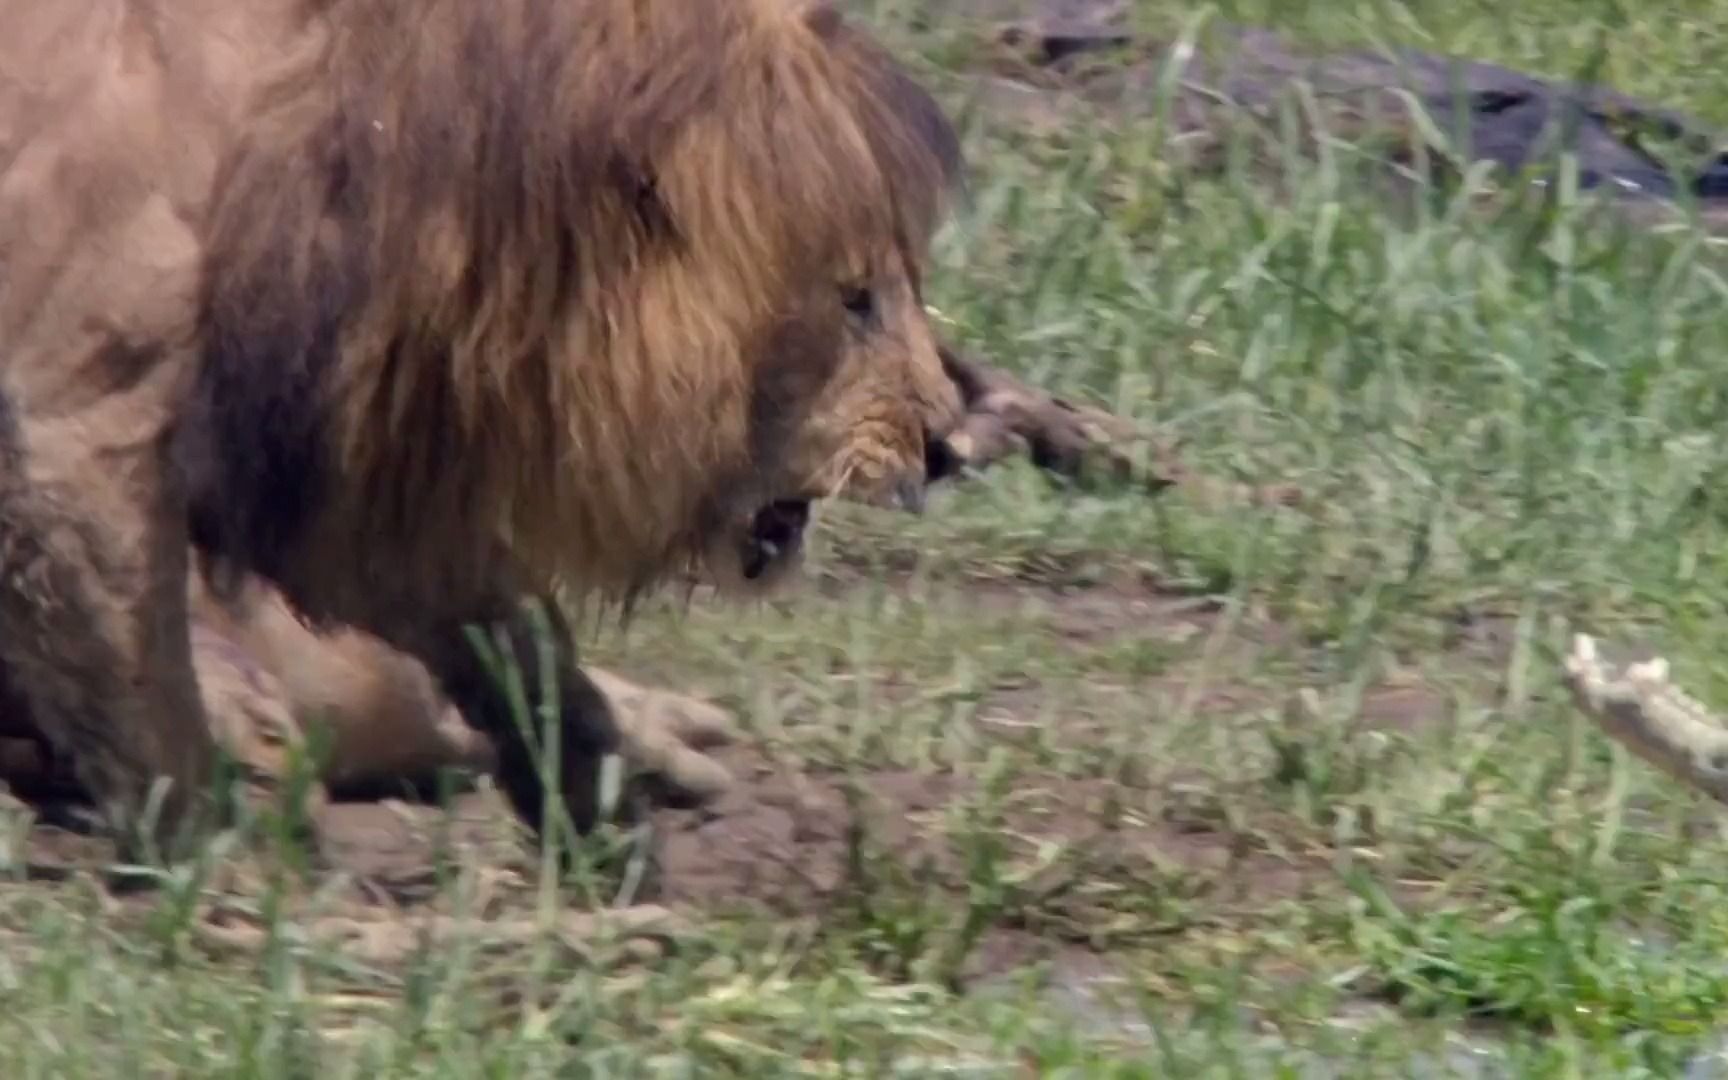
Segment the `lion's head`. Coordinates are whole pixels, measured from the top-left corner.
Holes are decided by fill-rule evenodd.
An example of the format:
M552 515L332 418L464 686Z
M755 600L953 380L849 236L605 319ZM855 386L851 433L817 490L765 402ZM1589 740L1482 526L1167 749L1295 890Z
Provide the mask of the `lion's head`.
M741 221L755 221L760 250L727 257L727 265L785 268L760 280L758 296L737 299L767 315L735 340L740 370L746 371L746 468L711 487L703 518L701 556L710 579L727 591L770 586L798 565L813 502L837 496L916 509L922 504L927 452L957 422L961 403L943 368L921 296L926 248L943 195L958 163L957 143L939 108L880 51L825 7L814 7L786 26L790 38L810 51L784 50L786 101L762 100L757 116L743 110L702 133L703 149L672 163L675 174L688 162L690 173L660 179L669 206L700 206L701 192L718 190L711 169L730 155L739 191L760 190L761 201L707 206L690 214L693 228L712 229L709 252L725 248Z
M428 560L451 583L456 559L503 559L526 584L557 578L580 591L631 592L700 559L719 582L768 583L794 562L811 502L833 496L917 503L929 444L956 420L960 405L942 369L919 289L928 241L959 166L958 140L936 104L882 50L827 6L771 0L426 0L334 0L316 62L269 87L217 182L204 301L199 467L218 475L196 477L200 542L278 576L317 577L307 564L336 556L370 574L416 574Z

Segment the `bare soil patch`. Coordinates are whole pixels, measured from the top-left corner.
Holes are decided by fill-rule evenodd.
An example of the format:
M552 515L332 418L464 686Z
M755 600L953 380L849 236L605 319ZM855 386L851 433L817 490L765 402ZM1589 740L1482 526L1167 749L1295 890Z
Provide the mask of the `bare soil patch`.
M1146 878L1185 874L1197 888L1233 895L1295 894L1303 876L1277 860L1244 858L1226 835L1188 821L1148 818L1141 791L1103 779L1048 777L1004 795L990 812L978 810L984 794L975 780L952 774L891 770L842 774L787 768L746 747L726 754L738 785L715 805L697 810L660 809L652 817L654 863L636 898L691 912L758 907L789 916L818 914L860 886L855 855L877 865L885 860L910 878L937 888L964 888L962 854L965 813L981 814L977 826L999 832L1008 861L1029 862L1040 845L1053 843L1084 849L1080 859L1092 868ZM488 788L459 794L446 808L397 800L332 803L322 819L321 862L359 882L360 894L390 906L411 906L435 894L441 865L476 861L497 873L530 874L536 855L507 808ZM37 821L22 854L34 865L96 870L115 857L111 842L77 827L67 807L37 806L60 825Z
M648 820L649 868L630 898L691 917L753 911L787 919L820 918L870 896L920 897L936 911L963 912L980 842L994 844L999 874L1016 882L965 960L968 979L1003 973L1033 962L1109 950L1113 933L1176 933L1282 900L1299 899L1330 876L1326 866L1297 855L1277 855L1229 827L1215 807L1196 805L1171 776L1065 775L1022 763L1011 784L993 792L979 775L912 769L860 769L843 773L776 757L766 747L745 744L718 752L737 784L716 803L701 809L657 809ZM442 896L456 866L493 880L492 918L524 913L532 903L538 852L485 782L455 795L447 807L402 800L332 803L321 820L320 880L345 875L343 915L365 923L403 922L447 906ZM1211 598L1174 594L1133 575L1095 586L1054 588L1016 580L937 586L976 608L1009 611L1035 606L1057 627L1058 647L1095 648L1134 637L1185 638L1218 630L1223 608ZM79 827L76 805L56 792L31 794L37 820L18 856L60 878L110 863L113 845ZM1122 709L1147 709L1147 691L1175 697L1192 684L1194 712L1235 711L1271 704L1267 690L1201 674L1190 660L1178 659L1169 670L1120 688ZM1374 688L1363 701L1363 723L1404 730L1444 716L1446 699L1416 682ZM1059 723L1066 743L1095 737L1098 717L1047 714L1035 682L989 693L987 717L1017 724ZM1258 649L1289 639L1273 624L1230 628L1228 649ZM243 895L255 866L231 886Z

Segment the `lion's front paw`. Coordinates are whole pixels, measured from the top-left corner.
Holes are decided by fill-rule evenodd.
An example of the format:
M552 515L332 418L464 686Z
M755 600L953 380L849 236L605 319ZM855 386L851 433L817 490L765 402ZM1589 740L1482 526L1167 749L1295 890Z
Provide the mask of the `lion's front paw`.
M737 723L727 711L711 703L674 692L642 687L602 669L588 668L584 671L610 702L623 743L622 751L634 771L648 774L655 782L657 796L673 805L690 806L712 802L729 790L734 779L729 771L711 752L738 741Z

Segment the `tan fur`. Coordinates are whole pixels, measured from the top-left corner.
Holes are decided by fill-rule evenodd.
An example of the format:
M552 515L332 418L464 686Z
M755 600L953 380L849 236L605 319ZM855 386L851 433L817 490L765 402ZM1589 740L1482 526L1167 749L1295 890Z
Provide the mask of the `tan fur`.
M288 764L285 751L273 749L300 740L320 752L318 778L336 791L422 780L444 766L477 771L491 768L496 756L485 737L465 724L421 664L370 635L345 626L315 630L299 619L278 592L253 580L231 597L217 599L194 574L191 591L195 663L216 738L247 765L271 776L282 777ZM260 670L268 682L249 675L250 668Z
M539 825L539 772L462 628L495 622L518 665L556 664L560 676L564 793L580 825L603 751L618 742L603 695L575 668L561 624L544 656L517 602L553 592L625 598L700 560L716 581L741 585L751 552L776 552L751 584L771 583L797 560L758 542L769 503L835 496L883 500L921 485L926 443L953 424L959 404L941 369L918 289L924 252L957 151L935 106L869 41L823 6L773 0L0 0L0 672L106 808L126 817L157 777L171 780L165 825L192 811L213 759L188 630L186 544L238 580L260 574L314 623L349 623L422 661L466 722L490 735L516 808Z
M335 738L319 781L344 778L343 762L373 763L362 756L381 746L385 731L414 747L422 755L444 753L446 762L456 764L458 747L441 740L446 730L434 722L444 704L433 692L422 702L409 703L421 684L408 678L411 663L374 642L333 635L326 639L301 628L301 635L271 632L275 609L261 602L243 609L218 605L196 581L193 588L191 648L203 709L211 735L261 791L277 792L290 774L292 754L309 750L304 733L313 708L322 716L334 715ZM19 701L0 711L0 782L25 797L51 799L76 798L90 794L64 760L43 744L43 732ZM315 782L307 791L306 809L315 813L328 799L323 782ZM405 756L399 752L375 760L382 769L401 768ZM398 661L383 670L367 670L375 657Z

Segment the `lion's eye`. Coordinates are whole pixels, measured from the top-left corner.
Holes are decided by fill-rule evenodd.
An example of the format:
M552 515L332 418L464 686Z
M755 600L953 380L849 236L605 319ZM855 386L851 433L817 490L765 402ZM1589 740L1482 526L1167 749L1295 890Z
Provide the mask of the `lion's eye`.
M842 304L850 315L859 320L866 320L872 317L875 311L875 300L872 290L866 287L850 286L842 288L841 293Z

